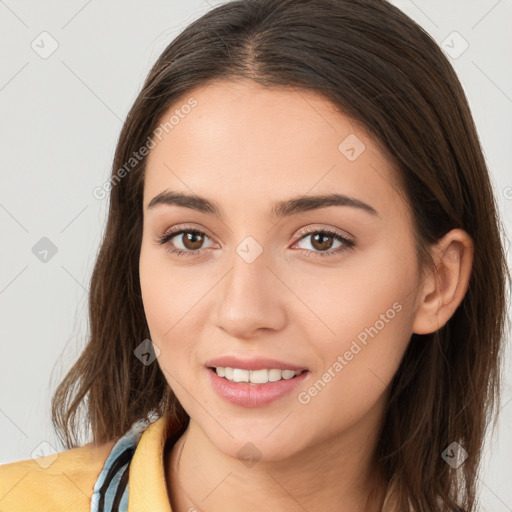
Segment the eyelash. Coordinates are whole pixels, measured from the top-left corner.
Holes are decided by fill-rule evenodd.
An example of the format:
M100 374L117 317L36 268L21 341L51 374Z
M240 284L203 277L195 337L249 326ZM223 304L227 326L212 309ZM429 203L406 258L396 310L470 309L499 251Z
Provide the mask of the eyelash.
M326 251L315 251L303 249L308 255L312 253L314 257L321 257L332 256L353 248L355 243L351 240L342 236L337 232L329 229L315 229L302 234L299 240L311 235L317 234L330 235L345 245L334 250ZM201 231L192 228L188 229L184 228L178 228L177 230L164 233L162 236L158 237L158 245L168 245L168 243L171 239L181 234L188 233L199 235L203 235L208 238L209 238L206 234ZM206 249L201 249L194 251L178 249L173 249L168 246L164 250L179 257L197 256L197 255Z

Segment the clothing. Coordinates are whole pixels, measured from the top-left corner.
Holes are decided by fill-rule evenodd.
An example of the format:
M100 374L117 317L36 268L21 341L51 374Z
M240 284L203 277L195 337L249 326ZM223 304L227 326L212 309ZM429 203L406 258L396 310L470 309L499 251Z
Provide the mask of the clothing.
M58 453L54 461L56 454L0 465L0 512L118 512L139 512L143 511L160 512L172 512L168 497L164 465L165 448L170 449L177 439L167 439L168 417L150 417L148 421L138 420L122 437L100 446L90 443L80 447ZM382 512L395 512L389 491Z
M164 454L168 417L135 422L127 433L118 439L97 447L91 443L56 454L0 465L0 511L5 512L110 512L117 496L120 511L136 512L150 510L156 512L172 512L167 491L164 467Z

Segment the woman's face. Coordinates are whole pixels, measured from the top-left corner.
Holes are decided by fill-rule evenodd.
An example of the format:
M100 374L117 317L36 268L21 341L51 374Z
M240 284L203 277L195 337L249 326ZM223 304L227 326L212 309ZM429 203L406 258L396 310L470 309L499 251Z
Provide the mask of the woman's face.
M140 278L146 318L164 376L194 423L223 452L236 457L242 446L269 460L278 460L355 430L369 439L382 415L390 382L399 365L413 330L420 276L414 250L411 214L391 181L392 168L364 129L313 92L269 89L247 82L218 82L197 89L169 110L162 123L174 115L167 126L157 129L147 163L144 191L144 222L140 261ZM220 367L219 373L243 382L232 382L210 368Z

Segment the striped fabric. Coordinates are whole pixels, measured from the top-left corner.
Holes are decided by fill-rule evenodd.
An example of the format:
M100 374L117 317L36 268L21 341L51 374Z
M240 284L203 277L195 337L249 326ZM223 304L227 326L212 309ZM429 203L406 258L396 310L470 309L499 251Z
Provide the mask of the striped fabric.
M128 483L129 467L137 445L142 434L150 424L159 417L155 415L148 418L150 419L142 419L135 422L131 427L113 446L94 485L92 498L90 512L127 512L128 506L128 497L129 487Z

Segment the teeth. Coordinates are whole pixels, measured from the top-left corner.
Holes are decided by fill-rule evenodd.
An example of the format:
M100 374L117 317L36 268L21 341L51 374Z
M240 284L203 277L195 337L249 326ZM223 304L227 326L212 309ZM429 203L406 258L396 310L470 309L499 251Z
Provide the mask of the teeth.
M269 380L269 371L265 369L261 369L263 370L256 370L250 371L250 379L249 379L251 383L260 384L264 384L268 382Z
M301 371L299 371L272 369L248 370L228 367L217 367L215 369L217 376L223 377L232 382L249 382L255 384L265 384L269 382L275 382L283 379L288 380L301 373Z
M249 382L249 370L240 369L234 368L233 371L233 376L232 380L235 382Z
M273 370L269 370L269 376L268 380L271 382L274 382L280 380L282 376L282 371L278 369L271 369Z

